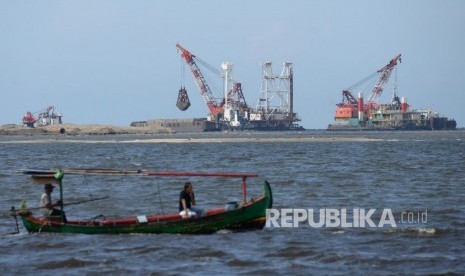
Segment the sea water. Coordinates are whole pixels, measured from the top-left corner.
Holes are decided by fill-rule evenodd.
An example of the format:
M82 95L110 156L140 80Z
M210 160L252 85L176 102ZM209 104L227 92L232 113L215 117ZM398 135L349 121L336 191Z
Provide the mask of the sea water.
M110 273L115 275L182 274L254 273L265 274L443 274L451 272L463 275L465 269L465 131L437 132L356 132L338 133L322 131L260 133L246 132L167 135L155 136L83 136L0 137L0 235L0 274L5 275L97 274ZM28 176L18 173L18 169L55 167L80 168L145 169L150 171L255 172L260 177L248 179L248 199L262 195L264 179L270 181L273 193L273 208L286 214L288 222L292 222L294 211L318 214L333 210L333 219L317 228L306 220L284 227L278 218L279 227L271 225L262 230L243 232L220 231L210 235L137 234L129 235L85 235L40 233L28 234L20 223L19 234L7 234L16 230L15 222L8 211L12 206L19 208L24 199L29 209L37 206L43 187L32 183ZM65 175L63 182L65 202L76 202L103 197L109 198L65 207L68 219L92 219L98 216L119 217L177 212L178 197L184 181L192 181L199 208L221 207L232 201L241 202L241 180L209 178L166 178L123 176L83 176ZM366 211L375 210L370 218L375 224L354 227L354 212ZM380 216L389 209L396 224L379 225ZM154 142L143 143L148 139L180 139L180 143ZM346 214L347 225L341 222L343 209ZM58 200L59 192L56 188L51 197ZM222 138L241 138L241 143Z

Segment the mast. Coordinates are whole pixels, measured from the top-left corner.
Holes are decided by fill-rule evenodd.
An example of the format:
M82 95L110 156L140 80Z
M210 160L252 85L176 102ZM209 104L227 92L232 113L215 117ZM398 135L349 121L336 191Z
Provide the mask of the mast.
M282 71L280 77L280 93L283 94L283 99L287 99L281 102L280 109L285 113L287 113L287 117L291 125L294 121L293 104L293 67L291 62L284 62Z
M294 121L293 101L293 69L291 66L290 70L290 74L289 79L290 82L289 87L289 95L290 109L289 114L290 112L290 120L292 124Z

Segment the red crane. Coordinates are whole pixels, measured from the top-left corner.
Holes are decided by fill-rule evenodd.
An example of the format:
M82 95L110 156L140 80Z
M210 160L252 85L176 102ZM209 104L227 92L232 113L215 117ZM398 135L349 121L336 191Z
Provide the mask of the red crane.
M390 77L393 70L396 66L397 65L397 61L401 62L401 54L400 54L395 57L385 66L377 71L380 75L380 76L377 83L376 84L373 88L371 93L368 99L367 105L371 106L369 105L377 104L376 102L383 90L384 85L387 83Z
M343 99L341 103L337 104L336 113L335 119L340 119L357 118L357 111L364 111L368 113L379 105L377 101L390 77L393 70L401 60L401 54L396 55L388 64L371 75L353 85L348 89L342 90ZM363 101L359 101L353 96L351 92L355 87L359 87L363 84L365 84L377 76L379 76L376 83L371 90L370 96L368 97L368 101L363 105Z
M34 125L36 121L36 119L31 112L28 111L23 117L22 119L22 123L29 127L34 127Z
M189 67L194 77L194 79L200 91L202 97L207 105L210 112L213 117L217 117L218 115L223 113L223 107L222 103L217 101L213 94L204 77L195 61L196 58L198 60L195 55L194 55L186 49L181 46L180 44L176 44L177 49L181 52L181 57L185 60Z

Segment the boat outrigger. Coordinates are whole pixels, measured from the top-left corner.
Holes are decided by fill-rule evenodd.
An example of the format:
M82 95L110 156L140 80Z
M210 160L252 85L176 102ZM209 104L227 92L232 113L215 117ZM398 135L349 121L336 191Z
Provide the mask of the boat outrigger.
M88 169L53 169L51 170L22 170L24 174L30 175L35 183L48 183L52 180L57 184L60 190L60 200L63 200L63 175L68 174L139 175L146 177L150 176L163 177L183 176L196 177L219 177L238 178L242 179L242 202L236 205L232 204L217 208L207 210L202 214L184 218L178 213L162 215L158 214L137 216L122 218L108 219L104 217L97 217L93 219L77 220L68 219L67 223L63 221L63 217L49 218L34 216L31 210L24 205L15 213L20 216L24 225L28 232L46 232L92 234L118 234L141 233L171 233L204 234L213 233L221 229L236 230L261 229L265 226L266 210L272 207L272 194L269 182L264 181L264 194L258 198L247 200L246 178L251 177L257 177L257 174L247 173L183 172L151 172L140 170L131 171Z

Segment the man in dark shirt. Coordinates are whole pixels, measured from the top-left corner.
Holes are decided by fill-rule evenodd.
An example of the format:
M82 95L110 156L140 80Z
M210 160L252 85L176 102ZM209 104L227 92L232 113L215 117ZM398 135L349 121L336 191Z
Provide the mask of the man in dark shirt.
M193 188L191 182L186 182L184 185L184 189L181 191L179 199L179 209L180 213L183 217L187 217L191 215L195 215L198 214L203 215L203 210L193 207L191 206L196 204L195 197L193 190Z

